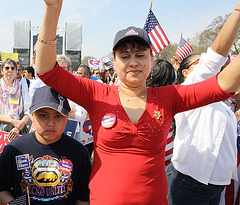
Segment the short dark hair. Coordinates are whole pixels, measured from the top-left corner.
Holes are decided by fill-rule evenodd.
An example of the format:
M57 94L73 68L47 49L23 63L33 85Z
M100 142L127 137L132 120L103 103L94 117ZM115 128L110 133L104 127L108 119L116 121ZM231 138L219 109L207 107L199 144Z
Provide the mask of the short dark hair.
M182 72L183 70L188 69L189 69L189 67L192 62L193 57L197 55L200 55L198 54L191 54L189 55L185 58L183 59L177 72L177 77L176 84L180 84L184 82L185 78L185 77Z
M33 67L31 66L27 67L23 70L27 70L27 72L32 74L33 77L35 77L35 72Z
M84 70L87 74L88 72L90 77L91 75L91 71L89 67L90 66L88 66L84 64L80 64L79 67L80 68L84 68Z
M114 68L112 67L111 66L108 70L110 71L113 70L114 72Z
M114 48L113 53L114 59L115 57L115 51L121 49L119 50L124 50L131 49L131 52L142 50L146 50L146 48L149 48L144 42L138 39L128 39L119 44ZM150 54L153 55L152 50L150 47Z

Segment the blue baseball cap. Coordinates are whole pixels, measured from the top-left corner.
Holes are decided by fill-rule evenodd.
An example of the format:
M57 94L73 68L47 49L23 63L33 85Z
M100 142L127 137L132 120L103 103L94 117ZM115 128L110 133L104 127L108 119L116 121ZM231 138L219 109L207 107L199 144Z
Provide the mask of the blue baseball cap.
M116 33L114 40L113 46L113 50L121 43L126 40L131 39L137 39L144 42L149 48L152 48L151 42L149 37L147 31L141 28L136 28L138 27L131 26Z
M70 108L67 98L66 98L58 93L52 88L48 86L45 86L38 88L34 93L31 106L30 107L30 114L42 108L51 108L57 111L63 115L66 116L71 109Z

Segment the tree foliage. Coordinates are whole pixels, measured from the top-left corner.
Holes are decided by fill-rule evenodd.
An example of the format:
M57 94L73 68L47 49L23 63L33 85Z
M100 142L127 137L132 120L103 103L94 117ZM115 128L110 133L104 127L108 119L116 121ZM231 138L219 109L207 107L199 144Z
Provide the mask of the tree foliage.
M175 42L175 44L170 44L162 50L157 54L156 54L155 58L157 58L161 57L161 58L169 61L170 63L171 58L174 56L176 56L176 51L178 46Z
M214 19L211 23L211 24L207 26L204 30L194 35L194 37L186 40L191 44L192 48L193 46L193 51L194 53L198 53L200 54L207 51L207 48L211 46L228 18L229 18L230 14L228 14L224 16L226 17L219 16ZM171 56L176 56L177 44L170 44L157 54L155 57L158 58L160 57L169 61L173 57ZM240 31L235 41L231 50L231 54L234 55L240 54L239 53Z
M194 40L192 41L194 41L193 45L196 46L197 52L200 53L206 52L208 47L210 47L213 43L223 26L227 20L229 18L230 14L228 14L224 16L226 17L219 16L212 21L210 25L209 25L201 32L195 35ZM239 48L238 44L240 37L240 33L239 33L235 41L231 50L231 54L234 55L239 53Z
M88 65L88 60L91 59L95 59L95 57L91 56L86 56L81 60L81 64Z

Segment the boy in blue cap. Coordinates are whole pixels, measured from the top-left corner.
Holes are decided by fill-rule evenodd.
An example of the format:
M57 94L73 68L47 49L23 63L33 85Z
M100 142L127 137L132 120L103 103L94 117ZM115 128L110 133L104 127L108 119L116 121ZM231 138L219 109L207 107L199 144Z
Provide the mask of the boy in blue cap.
M56 204L61 205L85 205L89 204L89 192L88 185L91 168L89 156L87 151L82 144L64 134L63 132L67 121L70 108L67 99L59 94L53 89L47 86L45 86L37 89L33 97L30 109L31 116L36 128L36 131L23 136L10 142L4 149L0 159L0 204L5 204L14 199L26 193L27 186L32 205L45 204L52 205Z

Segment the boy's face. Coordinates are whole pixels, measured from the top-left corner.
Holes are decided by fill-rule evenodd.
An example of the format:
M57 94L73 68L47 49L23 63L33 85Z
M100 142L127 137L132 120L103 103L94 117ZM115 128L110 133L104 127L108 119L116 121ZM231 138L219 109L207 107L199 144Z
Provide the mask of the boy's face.
M59 140L65 128L67 122L68 116L65 116L53 109L49 108L42 108L38 110L31 114L32 118L33 121L36 128L36 137L39 142L43 144L51 144Z

